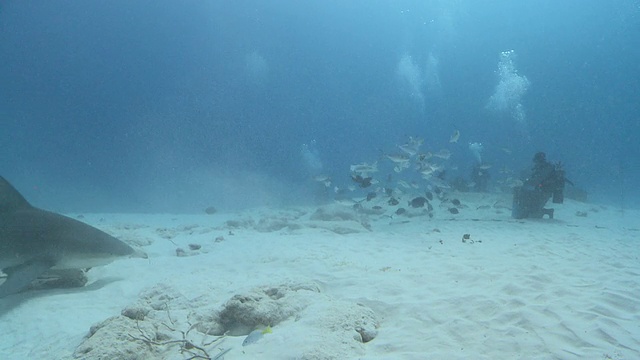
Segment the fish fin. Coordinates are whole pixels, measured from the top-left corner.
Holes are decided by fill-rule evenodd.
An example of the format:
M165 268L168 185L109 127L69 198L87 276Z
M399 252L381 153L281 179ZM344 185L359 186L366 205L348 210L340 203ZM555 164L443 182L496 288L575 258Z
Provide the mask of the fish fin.
M15 211L21 209L32 208L28 201L12 186L4 177L0 176L0 213L5 212Z
M0 285L0 298L17 293L27 288L30 284L54 265L53 261L49 259L35 259L24 263L4 269L2 271L8 275L6 281Z

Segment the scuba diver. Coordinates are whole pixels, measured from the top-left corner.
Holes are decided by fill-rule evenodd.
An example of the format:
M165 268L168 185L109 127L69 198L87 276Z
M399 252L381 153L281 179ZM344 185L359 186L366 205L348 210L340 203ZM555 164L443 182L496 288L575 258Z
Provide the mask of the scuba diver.
M551 164L546 159L546 154L543 152L537 152L533 159L534 165L529 178L525 180L522 186L514 188L512 213L512 217L517 219L530 218L542 218L545 214L552 220L554 216L554 209L544 207L548 200L553 196L553 203L563 203L563 193L565 182L572 183L567 180L561 163Z
M487 169L483 168L482 164L477 164L472 168L471 175L471 179L473 183L475 191L480 192L486 192L488 188L488 184L490 179L490 175Z

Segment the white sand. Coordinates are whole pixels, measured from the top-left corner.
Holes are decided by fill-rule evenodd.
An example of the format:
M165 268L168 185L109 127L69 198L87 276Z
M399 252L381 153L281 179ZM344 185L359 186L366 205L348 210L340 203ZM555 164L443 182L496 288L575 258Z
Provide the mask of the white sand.
M90 284L81 289L31 291L0 300L0 359L69 359L93 325L120 313L122 309L137 302L140 292L161 283L199 305L219 310L232 296L259 287L297 282L318 285L320 292L305 295L307 309L271 328L273 332L253 344L242 348L243 336L228 336L221 347L232 349L223 358L228 359L640 359L640 213L568 201L556 207L556 220L511 220L507 208L479 207L510 202L495 195L458 194L465 206L457 216L438 208L433 219L423 216L411 217L359 216L357 221L335 221L309 220L316 209L254 210L243 214L189 215L85 215L84 221L103 229L128 242L151 243L143 247L150 259L125 259L89 271ZM349 337L339 338L342 314L338 311L360 303L373 310L379 323L377 338L364 344ZM193 256L177 257L175 249L192 243L203 245ZM228 219L255 220L230 231L224 224ZM464 233L470 233L472 241L461 242ZM369 220L371 232L359 222ZM174 347L174 359L183 358ZM576 216L577 211L587 212L587 217ZM187 312L175 310L176 319ZM342 235L348 229L358 232Z

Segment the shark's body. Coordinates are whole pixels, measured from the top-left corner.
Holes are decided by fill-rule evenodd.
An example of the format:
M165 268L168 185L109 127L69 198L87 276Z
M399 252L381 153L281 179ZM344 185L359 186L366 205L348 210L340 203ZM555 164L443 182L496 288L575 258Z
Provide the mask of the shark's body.
M8 276L5 282L0 285L0 298L19 292L28 287L30 283L49 270L87 268L106 264L119 257L134 255L136 252L133 248L114 237L94 227L62 215L33 207L10 183L0 176L0 269Z

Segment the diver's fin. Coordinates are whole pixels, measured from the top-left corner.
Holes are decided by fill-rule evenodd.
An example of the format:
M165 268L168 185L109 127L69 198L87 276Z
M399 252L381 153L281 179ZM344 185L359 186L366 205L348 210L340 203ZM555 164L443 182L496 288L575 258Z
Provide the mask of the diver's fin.
M54 265L54 262L46 259L38 259L4 269L3 270L8 276L5 282L0 285L0 298L9 295L17 293L25 289L36 279L48 270Z

